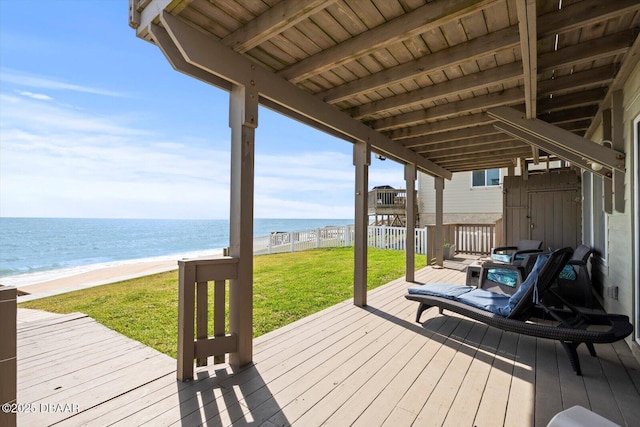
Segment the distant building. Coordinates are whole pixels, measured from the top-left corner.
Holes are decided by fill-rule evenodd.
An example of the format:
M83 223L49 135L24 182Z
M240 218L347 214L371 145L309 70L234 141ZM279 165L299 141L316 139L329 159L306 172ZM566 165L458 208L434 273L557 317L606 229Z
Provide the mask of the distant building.
M445 186L443 194L443 223L478 224L490 224L501 218L503 214L503 197L502 186L503 178L507 173L507 169L490 169L470 172L454 173L451 180L445 180ZM418 198L419 220L421 227L430 224L435 224L435 199L434 178L421 172L418 176Z

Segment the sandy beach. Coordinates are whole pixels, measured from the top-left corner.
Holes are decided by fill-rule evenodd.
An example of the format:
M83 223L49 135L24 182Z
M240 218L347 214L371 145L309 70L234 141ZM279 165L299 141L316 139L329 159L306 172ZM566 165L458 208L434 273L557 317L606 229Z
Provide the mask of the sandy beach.
M178 269L178 260L193 257L191 256L180 256L172 258L165 258L135 260L109 265L102 265L86 266L80 269L73 269L57 270L36 274L17 276L11 276L0 280L4 285L17 287L19 292L18 302L23 302L86 288L103 285ZM207 254L205 256L220 256L222 251Z

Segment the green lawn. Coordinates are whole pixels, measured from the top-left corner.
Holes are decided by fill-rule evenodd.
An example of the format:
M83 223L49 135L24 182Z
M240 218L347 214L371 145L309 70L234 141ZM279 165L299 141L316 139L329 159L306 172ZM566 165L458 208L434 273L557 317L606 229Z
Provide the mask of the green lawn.
M347 299L353 297L353 247L314 250L291 253L259 256L254 258L254 336L261 335ZM174 271L82 290L19 304L20 307L38 309L59 313L83 312L108 327L176 358L177 336L177 300L178 272ZM368 288L372 289L404 275L405 258L404 252L369 248L368 265ZM208 298L213 301L212 295Z

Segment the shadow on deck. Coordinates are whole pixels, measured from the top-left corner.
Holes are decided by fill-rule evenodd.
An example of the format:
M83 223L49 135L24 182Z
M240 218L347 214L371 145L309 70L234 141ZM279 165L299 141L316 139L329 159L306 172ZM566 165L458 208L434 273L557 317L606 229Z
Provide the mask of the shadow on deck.
M402 297L409 285L402 278L369 292L369 306L362 310L348 300L254 340L254 364L235 372L225 364L196 369L196 380L186 384L175 381L176 361L114 332L79 314L28 321L29 313L19 309L18 402L77 403L79 412L19 414L20 425L82 425L171 425L362 425L493 425L544 426L557 412L579 404L621 425L637 425L640 420L640 367L624 342L596 346L600 358L593 358L582 348L583 378L575 375L559 343L501 331L453 314L439 315L437 308L426 311L422 325L412 322L418 305ZM416 280L464 283L466 256L439 270L428 267L417 272Z

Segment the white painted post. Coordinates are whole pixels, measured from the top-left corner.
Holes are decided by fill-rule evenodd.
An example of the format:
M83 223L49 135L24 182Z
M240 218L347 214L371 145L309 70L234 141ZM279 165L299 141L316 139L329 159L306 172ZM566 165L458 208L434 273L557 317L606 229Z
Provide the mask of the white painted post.
M316 231L316 246L314 247L319 248L320 246L320 240L321 242L320 235L320 228L317 228Z
M290 252L294 252L295 250L294 242L293 237L293 232L288 232L289 239L290 245Z
M233 86L230 96L231 158L230 225L230 242L229 255L238 258L238 278L230 281L229 298L229 310L230 332L237 336L237 352L230 354L229 363L234 367L239 367L252 362L253 330L253 236L255 129L258 124L258 94L255 87Z
M354 304L358 306L363 307L367 305L367 243L368 213L367 209L368 197L368 168L370 164L371 152L369 143L365 142L356 142L354 145L353 160L355 168L355 218L354 261Z

